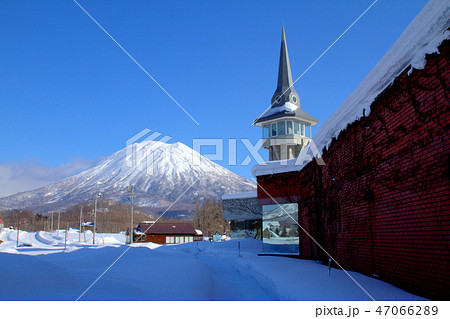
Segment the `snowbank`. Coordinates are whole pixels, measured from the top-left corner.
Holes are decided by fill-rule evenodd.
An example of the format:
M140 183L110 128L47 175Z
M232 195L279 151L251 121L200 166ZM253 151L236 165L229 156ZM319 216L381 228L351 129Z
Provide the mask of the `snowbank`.
M65 250L41 243L41 247L25 248L0 245L0 263L2 267L2 284L9 289L0 289L0 300L76 300L105 270L110 269L79 300L369 300L368 296L341 270L333 269L329 277L327 267L311 261L280 257L258 256L262 245L261 241L249 239L220 242L197 242L175 245L160 245L149 243L141 243L130 245L86 245L75 240L78 234L74 234L72 244ZM350 273L376 300L418 300L423 299L380 281L354 272ZM124 234L109 234L102 237L107 241L115 242ZM35 248L58 253L32 255Z
M49 236L49 233L42 231L40 231L36 233L36 239L37 239L42 243L47 245L51 245L55 244L55 241L51 239L51 236Z
M93 235L92 231L87 231L84 233L79 234L78 230L72 229L67 232L67 241L66 238L66 230L56 230L52 233L43 231L33 232L20 231L19 238L19 246L16 250L17 238L17 230L5 229L0 234L1 238L4 242L0 244L0 252L8 252L12 253L16 251L21 254L32 255L42 255L61 252L66 246L66 252L73 250L72 248L83 246L88 246L92 245L93 239ZM96 247L100 247L121 245L125 243L125 234L121 233L117 234L106 234L98 233L96 237Z

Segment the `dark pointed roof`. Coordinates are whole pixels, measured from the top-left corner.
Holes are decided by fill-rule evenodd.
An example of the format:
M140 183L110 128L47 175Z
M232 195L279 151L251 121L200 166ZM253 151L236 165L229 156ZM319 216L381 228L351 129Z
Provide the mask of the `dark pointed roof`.
M293 86L293 84L290 65L287 47L284 26L282 28L282 35L280 53L278 75L277 87L271 101L272 103L272 107L283 105L287 102L291 102L291 103L300 106L298 94ZM294 95L297 98L293 99Z
M291 71L287 47L284 26L283 24L282 31L282 35L280 52L278 76L277 87L275 92L271 100L271 108L269 109L259 118L254 121L255 124L282 117L287 117L285 116L293 117L310 122L314 125L317 124L318 120L300 108L300 100L298 94L293 86ZM287 102L293 104L286 108Z
M289 59L286 41L285 34L284 25L282 28L282 38L280 51L279 68L278 74L277 91L283 91L289 88L292 84L292 79Z

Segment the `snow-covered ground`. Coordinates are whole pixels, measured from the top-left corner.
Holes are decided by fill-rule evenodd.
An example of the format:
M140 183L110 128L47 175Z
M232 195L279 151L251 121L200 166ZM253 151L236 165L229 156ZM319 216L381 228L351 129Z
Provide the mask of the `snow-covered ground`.
M83 234L79 243L79 233L75 229L68 232L67 249L64 250L65 231L45 232L20 232L19 247L16 247L17 231L3 229L0 238L4 242L0 244L0 281L3 287L0 291L0 300L76 300L82 295L81 300L370 300L369 296L348 276L341 270L332 269L329 277L327 267L312 261L283 257L261 256L256 255L261 251L261 241L248 239L240 240L240 256L238 250L238 240L222 242L203 242L174 245L140 244L124 245L125 236L121 234L96 234L97 245L92 245L92 233L86 233L86 243ZM423 300L423 298L408 293L384 282L353 272L348 272L375 300ZM88 287L105 272L103 276L87 291Z

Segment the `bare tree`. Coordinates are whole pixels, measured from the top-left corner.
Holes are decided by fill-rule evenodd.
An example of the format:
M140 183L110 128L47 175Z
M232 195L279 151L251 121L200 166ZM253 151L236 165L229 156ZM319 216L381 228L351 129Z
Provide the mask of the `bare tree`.
M229 231L229 227L228 222L223 220L222 213L222 204L220 200L208 198L206 198L201 202L196 199L196 213L194 217L193 223L196 228L201 230L205 235L210 236L218 231L221 235Z

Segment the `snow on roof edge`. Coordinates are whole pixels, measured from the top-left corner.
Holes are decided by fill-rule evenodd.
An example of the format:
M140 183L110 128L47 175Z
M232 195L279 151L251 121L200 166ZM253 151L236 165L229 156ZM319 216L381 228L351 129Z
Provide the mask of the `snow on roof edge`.
M251 192L236 193L230 194L225 194L222 196L222 200L233 199L251 198L256 198L257 196L257 192L255 191Z
M366 116L370 113L370 105L410 64L413 69L423 69L425 65L425 55L438 51L438 46L446 39L450 39L450 32L446 31L450 23L450 6L447 1L430 0L399 37L394 44L372 70L331 116L325 121L314 136L313 141L320 156L323 149L329 147L333 137L337 137L341 131L345 129L347 125L361 118L364 112ZM255 165L251 169L253 176L268 175L293 171L300 171L313 158L305 154L310 150L311 142L301 153L302 160L294 159L289 160L268 162Z

